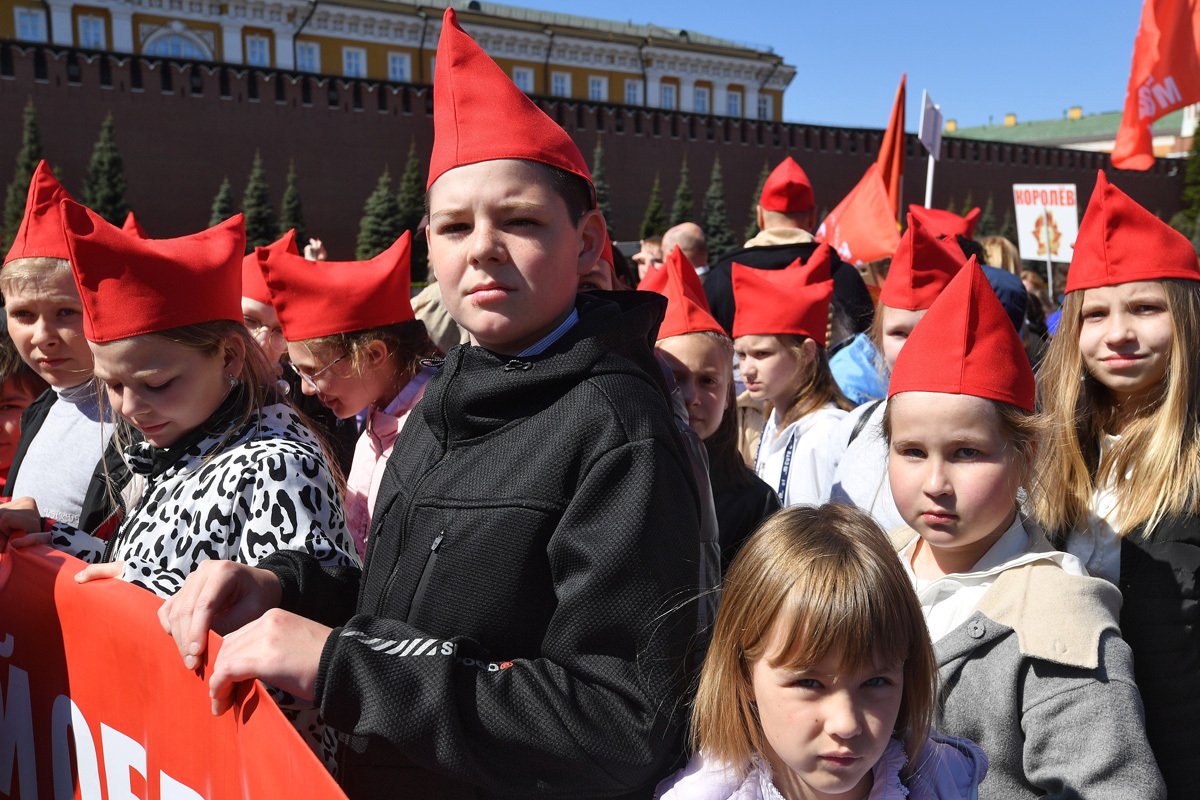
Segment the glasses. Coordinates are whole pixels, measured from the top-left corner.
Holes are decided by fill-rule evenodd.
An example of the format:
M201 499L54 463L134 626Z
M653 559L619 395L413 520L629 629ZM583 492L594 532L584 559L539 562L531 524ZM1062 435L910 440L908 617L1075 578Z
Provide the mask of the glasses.
M282 348L286 347L286 341L282 329L278 327L273 328L253 317L248 316L244 316L243 319L245 326L252 335L256 337L261 333L265 332L268 341L273 347Z
M288 367L306 384L315 391L319 391L319 387L317 381L320 377L334 366L346 358L348 354L344 354L315 372L310 374L303 371L290 362L288 362Z

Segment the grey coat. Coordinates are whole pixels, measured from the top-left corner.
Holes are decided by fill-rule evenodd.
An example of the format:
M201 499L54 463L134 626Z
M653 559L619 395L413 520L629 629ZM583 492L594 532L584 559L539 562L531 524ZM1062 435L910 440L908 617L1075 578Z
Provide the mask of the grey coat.
M1162 779L1146 739L1141 700L1135 683L1130 649L1121 637L1118 625L1120 592L1107 581L1070 574L1048 559L1013 567L999 576L969 619L934 644L939 668L940 713L935 726L942 732L976 741L987 755L991 767L980 789L981 800L1048 797L1093 800L1154 800L1167 797ZM907 531L892 536L900 548L916 534ZM1038 535L1035 549L1051 552L1050 546Z

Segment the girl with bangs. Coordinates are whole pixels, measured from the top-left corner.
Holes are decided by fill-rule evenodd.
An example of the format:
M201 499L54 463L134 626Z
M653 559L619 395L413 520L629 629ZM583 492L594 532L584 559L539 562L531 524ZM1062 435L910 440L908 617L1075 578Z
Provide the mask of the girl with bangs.
M659 785L657 796L667 800L799 800L807 798L946 800L972 797L987 768L987 759L975 744L930 732L936 696L936 667L919 604L883 533L867 515L846 505L790 508L771 517L746 543L728 572L714 633L702 669L692 717L692 743L696 753L689 765Z
M974 257L953 278L916 327L893 367L884 424L890 485L898 509L908 527L891 534L903 567L912 581L934 644L940 683L938 726L944 732L976 741L988 755L990 768L979 795L986 800L1049 798L1164 798L1161 778L1147 743L1131 654L1118 625L1119 592L1106 581L1089 576L1077 557L1055 550L1021 512L1020 491L1029 485L1042 420L1034 413L1034 376L1017 333Z
M1058 544L1079 557L1093 574L1116 583L1122 595L1120 625L1133 652L1136 677L1144 704L1147 735L1172 797L1193 796L1200 785L1200 762L1195 758L1194 743L1200 735L1200 637L1197 633L1200 565L1200 372L1194 360L1200 348L1200 264L1191 243L1109 183L1101 171L1081 225L1068 275L1061 323L1039 372L1041 401L1052 426L1038 459L1034 511Z

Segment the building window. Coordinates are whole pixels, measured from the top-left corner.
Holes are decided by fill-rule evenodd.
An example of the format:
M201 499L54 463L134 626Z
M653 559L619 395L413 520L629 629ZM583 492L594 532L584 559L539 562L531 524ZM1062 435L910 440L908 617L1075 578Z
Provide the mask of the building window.
M742 108L742 95L741 91L735 90L730 90L727 92L726 107L726 112L728 116L737 117L741 117L743 113Z
M673 84L663 83L660 87L660 107L664 109L673 110L677 108L677 87Z
M267 36L257 35L247 35L245 39L245 63L250 66L263 67L269 67L271 63L271 42Z
M710 90L706 87L695 87L693 108L696 113L705 114L710 113Z
M411 57L408 53L390 52L388 55L388 80L396 82L411 82Z
M78 33L77 38L78 47L97 50L106 49L106 35L104 18L93 15L80 15L77 20Z
M211 53L197 38L182 32L167 32L154 37L144 45L143 52L149 55L168 58L208 61L212 59Z
M773 118L773 97L766 95L759 95L757 105L757 118L766 120Z
M298 70L313 73L320 73L320 45L315 42L309 42L305 41L296 43L296 65Z
M608 78L601 76L589 76L588 81L588 99L594 101L607 101L608 97Z
M524 92L529 93L533 93L534 73L533 68L517 66L513 68L513 81L516 86Z
M33 42L48 42L47 27L45 13L40 9L16 7L15 11L16 37L21 40Z
M625 103L628 105L642 105L642 89L643 85L642 81L634 79L627 79L625 82Z
M551 88L551 95L559 97L571 97L571 77L570 73L554 72L551 78L552 83Z
M343 75L347 77L358 78L362 78L366 77L366 53L364 49L355 47L343 47L342 51L343 59Z

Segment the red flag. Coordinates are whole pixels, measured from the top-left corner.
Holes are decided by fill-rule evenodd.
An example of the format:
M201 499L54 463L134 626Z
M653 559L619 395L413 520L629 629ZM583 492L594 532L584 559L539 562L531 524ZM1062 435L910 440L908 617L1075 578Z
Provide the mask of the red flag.
M1139 30L1135 40L1132 65L1123 115L1112 154L1113 166L1120 169L1148 170L1154 161L1150 125L1164 115L1200 100L1200 8L1194 0L1144 0Z
M902 74L877 161L884 184L886 188L893 218L900 217L903 167L905 153L905 132L906 75Z
M888 194L878 162L869 167L861 180L825 219L816 233L817 240L825 242L835 249L842 260L854 264L860 264L891 256L898 246L900 236Z

